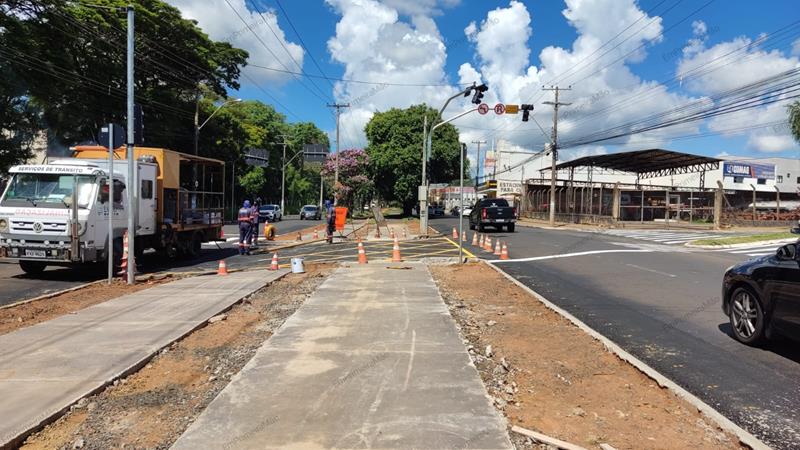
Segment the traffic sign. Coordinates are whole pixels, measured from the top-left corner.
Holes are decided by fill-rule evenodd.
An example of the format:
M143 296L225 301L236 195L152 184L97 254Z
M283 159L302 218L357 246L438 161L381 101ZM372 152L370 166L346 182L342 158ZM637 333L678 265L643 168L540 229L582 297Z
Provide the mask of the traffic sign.
M519 110L519 105L513 104L506 104L505 107L505 114L517 114Z
M478 106L478 112L482 115L483 115L487 114L489 110L489 106L487 104L483 103Z
M502 115L505 111L505 106L501 103L497 103L494 108L494 112L498 115Z

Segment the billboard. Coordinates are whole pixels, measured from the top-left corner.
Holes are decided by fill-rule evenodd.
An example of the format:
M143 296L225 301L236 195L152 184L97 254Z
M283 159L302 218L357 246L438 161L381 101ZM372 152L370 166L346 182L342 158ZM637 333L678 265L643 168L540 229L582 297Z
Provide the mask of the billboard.
M776 166L773 164L763 164L740 161L727 161L723 163L723 177L739 177L774 180L775 178Z

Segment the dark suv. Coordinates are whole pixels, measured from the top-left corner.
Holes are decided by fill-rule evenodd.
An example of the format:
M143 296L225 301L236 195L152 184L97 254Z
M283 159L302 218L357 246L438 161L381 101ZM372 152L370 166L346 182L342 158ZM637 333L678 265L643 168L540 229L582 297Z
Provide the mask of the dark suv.
M722 309L729 318L735 339L749 345L757 345L777 333L800 341L800 241L782 246L774 254L748 260L733 266L725 272L722 289ZM800 235L800 227L792 229L792 233Z

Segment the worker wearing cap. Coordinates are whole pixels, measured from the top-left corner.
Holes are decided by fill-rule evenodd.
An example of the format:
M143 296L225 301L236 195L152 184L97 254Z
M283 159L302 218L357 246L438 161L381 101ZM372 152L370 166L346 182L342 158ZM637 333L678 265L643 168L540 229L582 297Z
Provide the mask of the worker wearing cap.
M252 249L256 249L258 246L259 222L259 214L258 210L260 203L257 199L251 207L251 229L249 242L252 239L251 246Z
M241 255L250 254L250 249L249 238L251 231L251 225L252 215L251 206L249 200L245 200L242 208L240 208L238 212L239 236L239 254Z

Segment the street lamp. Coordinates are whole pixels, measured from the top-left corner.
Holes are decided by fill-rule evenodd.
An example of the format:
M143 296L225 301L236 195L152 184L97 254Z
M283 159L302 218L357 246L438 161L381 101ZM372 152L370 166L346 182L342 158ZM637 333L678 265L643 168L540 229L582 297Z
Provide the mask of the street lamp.
M242 98L237 98L235 99L227 100L214 111L202 124L198 125L199 119L199 98L196 107L196 111L194 121L195 130L194 135L194 154L198 156L199 139L199 135L200 131L209 121L213 117L223 108L229 104L242 102Z

